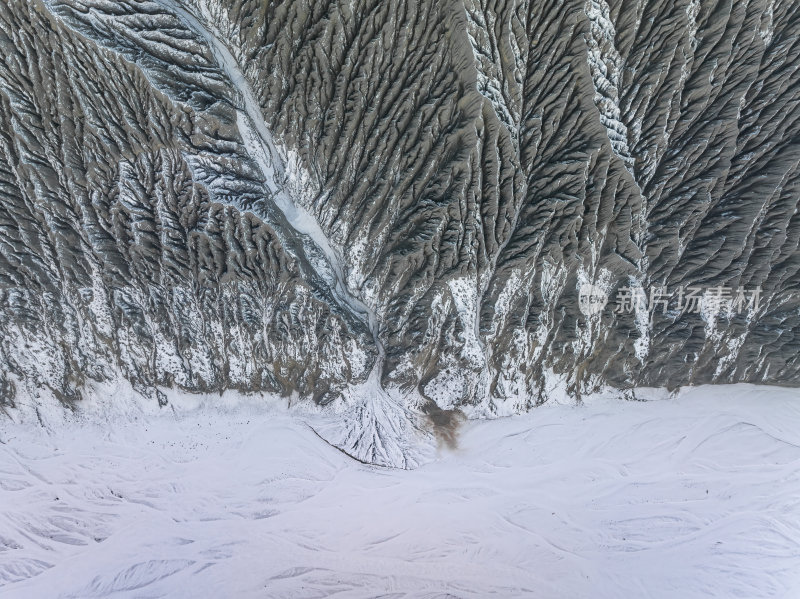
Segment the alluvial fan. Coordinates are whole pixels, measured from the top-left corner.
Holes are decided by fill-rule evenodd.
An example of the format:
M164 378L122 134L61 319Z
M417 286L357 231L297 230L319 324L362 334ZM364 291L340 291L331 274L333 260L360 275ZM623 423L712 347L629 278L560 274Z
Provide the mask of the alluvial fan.
M299 396L354 416L338 438L341 448L369 462L415 464L394 436L423 432L424 411L459 409L472 416L523 412L561 390L575 397L599 388L745 382L798 385L800 378L800 7L796 0L397 0L114 0L3 0L0 20L0 406L13 406L18 393L51 392L66 403L79 400L89 382L125 377L143 394L165 402L160 386L202 392L231 389Z

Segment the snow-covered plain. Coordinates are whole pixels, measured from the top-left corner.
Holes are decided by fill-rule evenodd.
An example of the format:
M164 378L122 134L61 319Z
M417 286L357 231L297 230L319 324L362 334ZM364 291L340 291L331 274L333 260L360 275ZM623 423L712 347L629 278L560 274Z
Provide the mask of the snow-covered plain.
M737 386L685 390L675 398L641 402L597 398L579 406L547 405L524 416L464 424L457 449L441 448L435 460L413 471L387 470L358 463L321 440L309 426L323 425L328 417L259 398L171 398L171 407L160 409L123 402L111 391L62 423L54 410L39 414L51 432L40 426L36 417L0 423L0 596L17 598L162 597L491 597L582 598L800 597L800 393L795 390Z

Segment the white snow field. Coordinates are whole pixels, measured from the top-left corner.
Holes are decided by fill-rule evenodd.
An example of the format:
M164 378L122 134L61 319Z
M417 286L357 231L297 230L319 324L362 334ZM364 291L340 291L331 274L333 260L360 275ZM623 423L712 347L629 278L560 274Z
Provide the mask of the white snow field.
M433 461L409 472L359 464L320 439L308 425L323 424L326 417L255 397L170 398L172 406L160 410L119 400L124 391L107 390L106 400L87 401L80 413L60 421L54 409L39 413L49 432L23 407L0 425L0 597L35 599L111 597L159 598L472 597L595 598L800 597L800 393L796 390L745 386L687 389L674 398L638 402L597 398L580 405L546 405L525 416L465 423L457 450L441 448Z

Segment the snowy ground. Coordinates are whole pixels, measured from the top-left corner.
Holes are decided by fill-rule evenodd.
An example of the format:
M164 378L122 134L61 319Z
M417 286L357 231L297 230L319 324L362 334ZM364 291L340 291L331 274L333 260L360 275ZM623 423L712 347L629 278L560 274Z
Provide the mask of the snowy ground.
M32 424L0 424L0 597L26 598L88 597L490 597L583 598L800 597L800 395L798 391L741 386L688 390L676 399L642 402L599 399L582 406L547 405L526 416L465 425L457 451L443 449L436 460L414 471L385 470L359 464L325 443L305 424L322 418L241 402L221 409L201 407L177 418L171 410L116 418L102 426L86 421L51 434Z

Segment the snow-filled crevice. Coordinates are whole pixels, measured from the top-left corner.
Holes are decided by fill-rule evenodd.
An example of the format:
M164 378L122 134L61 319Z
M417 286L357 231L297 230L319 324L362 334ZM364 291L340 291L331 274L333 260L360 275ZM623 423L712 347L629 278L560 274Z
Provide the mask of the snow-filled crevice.
M241 105L237 112L237 125L248 153L258 165L264 177L264 183L272 194L272 200L293 230L300 235L307 259L315 272L328 285L338 304L367 326L377 341L377 324L374 312L350 291L345 282L343 262L315 218L290 196L285 187L286 171L282 157L264 120L260 106L250 85L232 54L216 33L182 5L174 0L154 0L160 5L173 13L192 31L206 41L220 67L240 96Z
M600 120L607 132L612 149L623 162L629 171L633 172L634 161L631 154L628 141L628 127L622 120L619 97L620 81L624 62L615 45L616 31L610 17L610 9L606 0L587 0L584 8L590 24L587 40L589 67L595 90L594 100L600 115Z
M476 83L478 92L489 101L499 119L514 138L517 134L517 124L520 119L519 111L510 100L512 91L509 82L504 80L503 73L504 69L501 56L500 40L496 39L497 16L490 10L485 10L481 7L467 2L465 7L467 34L472 52L477 76ZM507 30L510 24L503 22L503 29ZM508 30L509 38L514 39Z

